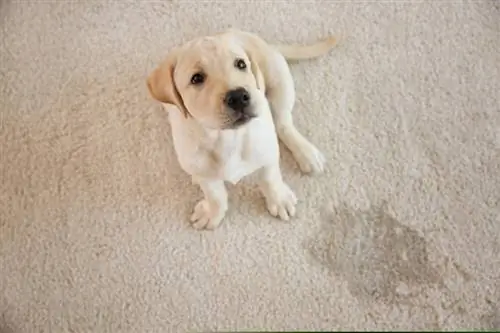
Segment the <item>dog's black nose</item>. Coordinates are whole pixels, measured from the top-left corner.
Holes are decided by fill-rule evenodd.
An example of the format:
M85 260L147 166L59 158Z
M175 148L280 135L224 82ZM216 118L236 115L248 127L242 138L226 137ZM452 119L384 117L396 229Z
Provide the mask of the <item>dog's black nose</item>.
M250 95L246 89L242 88L236 88L238 89L231 90L226 93L224 100L225 104L230 108L237 111L241 111L246 107L250 105Z

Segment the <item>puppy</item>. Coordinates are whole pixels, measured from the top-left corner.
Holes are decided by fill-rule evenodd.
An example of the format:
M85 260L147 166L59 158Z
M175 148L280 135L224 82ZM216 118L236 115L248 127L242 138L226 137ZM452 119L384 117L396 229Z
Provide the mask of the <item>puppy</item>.
M235 184L243 177L256 172L259 186L271 215L286 220L295 215L296 196L283 179L280 169L278 137L292 153L302 171L306 173L323 171L325 159L320 151L301 134L294 125L292 115L295 99L294 83L287 61L313 58L327 53L337 43L332 37L311 45L271 45L253 33L232 29L219 34L197 38L173 49L166 58L148 77L147 86L153 98L160 102L168 112L172 129L173 141L179 163L183 170L192 176L193 183L198 184L205 197L195 205L191 218L194 227L198 229L212 229L217 227L224 217L228 208L228 197L225 186L226 181Z

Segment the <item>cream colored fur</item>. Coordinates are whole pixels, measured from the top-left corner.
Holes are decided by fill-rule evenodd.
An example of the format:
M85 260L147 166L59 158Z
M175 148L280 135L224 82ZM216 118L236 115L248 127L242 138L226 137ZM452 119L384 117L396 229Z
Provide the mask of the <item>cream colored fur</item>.
M162 64L152 72L147 81L151 95L163 104L170 116L174 146L180 165L200 187L205 196L195 207L191 219L194 227L212 229L218 226L224 217L228 208L228 197L224 182L236 183L242 178L257 171L260 189L266 200L267 208L272 215L287 220L295 215L296 195L283 179L280 169L280 155L278 138L289 148L303 172L322 172L325 161L322 153L297 130L292 119L292 111L295 100L294 82L286 60L313 58L324 54L335 45L335 38L330 38L311 45L270 45L255 34L232 29L216 35L201 37L190 41L172 50ZM251 97L251 108L256 117L240 127L234 128L231 112L224 102L225 92L239 87L244 87ZM199 72L207 79L201 84L195 85L190 82L193 75ZM234 66L236 59L241 59L248 67L242 71Z

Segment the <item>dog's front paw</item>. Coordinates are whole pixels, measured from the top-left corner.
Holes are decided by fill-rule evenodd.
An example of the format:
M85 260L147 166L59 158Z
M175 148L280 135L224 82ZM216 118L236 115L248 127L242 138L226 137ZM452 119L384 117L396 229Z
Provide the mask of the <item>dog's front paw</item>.
M225 215L227 209L216 204L212 203L205 199L203 199L197 203L192 214L191 219L192 224L195 229L215 229L221 222Z
M293 152L296 160L302 172L307 173L312 173L310 172L318 173L323 172L325 163L325 158L323 154L311 143L307 142L301 147Z
M295 205L297 204L297 200L296 196L292 190L284 183L281 185L276 187L267 193L266 200L267 207L270 214L275 217L278 217L284 220L288 220L295 215Z

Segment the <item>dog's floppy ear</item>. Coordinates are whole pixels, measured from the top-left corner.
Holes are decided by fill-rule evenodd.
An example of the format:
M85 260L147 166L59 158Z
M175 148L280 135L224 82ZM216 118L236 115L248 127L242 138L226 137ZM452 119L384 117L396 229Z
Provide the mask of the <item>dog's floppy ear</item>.
M147 84L149 91L153 98L163 103L172 104L176 105L184 114L187 118L189 114L177 89L174 77L174 72L177 61L177 52L173 51L167 57L149 76L147 79Z
M266 89L264 76L258 64L258 58L254 56L249 52L247 52L248 57L249 56L251 63L251 69L257 83L257 88L263 92L265 94Z
M256 80L258 89L263 91L265 93L266 88L265 83L265 78L258 64L262 61L262 55L257 46L255 42L246 36L238 36L249 59L251 63L251 70Z

